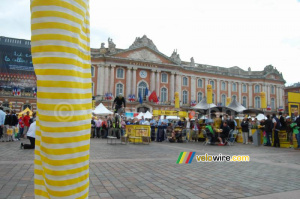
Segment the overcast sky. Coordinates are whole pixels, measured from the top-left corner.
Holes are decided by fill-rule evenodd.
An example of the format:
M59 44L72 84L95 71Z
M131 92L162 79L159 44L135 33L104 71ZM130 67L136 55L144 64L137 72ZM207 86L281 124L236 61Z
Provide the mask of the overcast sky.
M250 67L254 70L262 70L267 65L271 64L282 73L288 85L300 81L300 0L171 0L153 0L149 1L133 0L111 0L107 1L97 0L90 0L91 14L91 47L98 48L103 41L107 47L107 40L110 36L118 48L126 49L133 43L136 37L142 37L145 33L154 43L160 52L170 56L175 48L183 61L190 61L190 57L194 57L196 63L227 67L238 66L245 70ZM9 37L30 39L30 9L29 0L0 0L0 35Z

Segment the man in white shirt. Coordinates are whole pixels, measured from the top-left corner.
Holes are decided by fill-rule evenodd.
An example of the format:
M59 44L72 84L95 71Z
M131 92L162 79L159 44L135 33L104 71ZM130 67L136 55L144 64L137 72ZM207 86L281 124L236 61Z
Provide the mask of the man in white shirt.
M22 148L25 149L34 149L35 147L35 137L36 125L36 121L34 121L30 126L28 131L27 132L27 138L30 140L30 144L25 144L21 143L21 150Z

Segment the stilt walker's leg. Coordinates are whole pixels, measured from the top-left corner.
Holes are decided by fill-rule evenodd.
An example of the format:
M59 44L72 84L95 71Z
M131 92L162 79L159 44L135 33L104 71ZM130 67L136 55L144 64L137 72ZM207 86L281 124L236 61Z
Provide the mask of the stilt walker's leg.
M31 29L32 33L31 42L31 48L33 64L37 78L37 124L36 139L35 162L35 198L88 198L89 186L89 158L91 118L91 102L92 98L91 89L91 79L89 25L89 0L31 0Z

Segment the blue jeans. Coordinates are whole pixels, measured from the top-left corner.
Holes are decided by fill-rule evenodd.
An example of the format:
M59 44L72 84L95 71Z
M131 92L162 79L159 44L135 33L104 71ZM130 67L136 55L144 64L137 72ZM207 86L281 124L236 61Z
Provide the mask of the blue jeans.
M272 133L271 132L267 132L266 130L266 137L267 141L266 146L271 146L270 139L272 138L270 138Z
M300 130L298 134L296 134L297 144L298 142L298 148L300 148Z
M16 138L19 139L21 139L19 138L23 136L23 132L24 128L19 128L19 133L18 133Z

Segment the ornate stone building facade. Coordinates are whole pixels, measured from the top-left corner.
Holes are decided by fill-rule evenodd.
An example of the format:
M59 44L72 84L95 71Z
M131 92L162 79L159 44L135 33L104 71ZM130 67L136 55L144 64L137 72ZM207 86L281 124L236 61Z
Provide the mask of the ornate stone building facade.
M127 112L134 112L157 109L168 110L174 110L173 100L175 92L179 92L182 109L189 109L191 105L200 101L206 94L206 84L212 84L213 88L213 99L215 104L225 105L227 97L235 98L247 108L260 108L260 91L266 91L268 103L275 112L280 106L284 106L284 80L282 75L277 69L270 65L265 67L262 71L253 71L249 68L247 72L238 67L227 68L196 63L192 56L189 62L181 60L180 56L175 49L170 56L164 55L146 35L141 38L137 37L131 46L127 49L119 49L110 37L108 40L108 46L102 43L100 49L91 48L92 66L91 65L92 74L92 90L96 100L96 104L103 103L111 109L112 100L109 100L108 94L115 96L119 93L122 93L128 101L129 97L135 95L137 99L127 103ZM30 61L31 57L30 50L30 40L0 37L0 43L3 47L1 52L0 89L0 103L13 109L20 111L27 107L36 110L36 100L34 90L36 78L33 72L33 67ZM155 91L160 100L159 104L147 101L145 97L142 105L138 101L139 92L144 96L146 90ZM21 89L21 95L13 94L14 86ZM20 65L18 69L9 65ZM13 50L7 51L7 47L12 47ZM8 63L7 55L11 56ZM22 60L28 61L24 64ZM11 63L11 60L18 63Z
M135 95L137 101L139 95L144 96L147 89L151 92L155 91L160 100L159 104L143 101L142 105L137 102L128 102L127 111L135 112L143 109L138 108L172 110L173 108L174 93L179 92L181 107L188 110L191 104L198 103L206 94L206 84L212 84L213 90L213 100L215 104L225 105L227 97L235 99L248 108L260 108L260 92L266 92L267 98L267 104L275 111L280 107L284 107L284 86L285 82L281 73L271 65L267 66L261 71L252 71L250 67L247 72L236 66L229 68L199 64L195 63L193 56L189 62L182 61L176 49L169 57L160 52L152 41L144 35L143 37L135 39L134 43L127 49L118 49L111 38L108 39L108 49L103 42L100 49L91 49L92 61L93 85L93 93L97 101L101 101L106 105L110 107L112 102L105 97L109 92L114 96L121 92L128 100L129 96Z

